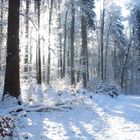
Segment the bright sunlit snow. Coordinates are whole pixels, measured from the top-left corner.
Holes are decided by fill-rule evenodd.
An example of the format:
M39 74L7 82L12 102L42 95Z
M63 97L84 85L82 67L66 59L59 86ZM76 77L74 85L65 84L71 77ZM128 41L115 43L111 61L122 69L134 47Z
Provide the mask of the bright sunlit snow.
M16 118L16 124L19 137L20 135L20 140L28 139L29 140L139 140L140 138L140 117L139 119L140 113L140 97L136 96L130 96L120 95L115 98L113 98L107 95L98 95L94 93L90 92L85 92L85 94L82 92L76 94L64 92L59 93L52 89L48 91L48 94L44 92L44 107L49 102L48 107L53 109L45 112L26 112L22 111Z
M30 140L44 140L48 139L55 140L108 140L140 140L140 118L139 120L140 113L140 97L124 96L122 95L115 99L105 95L93 95L92 100L88 97L94 93L87 93L87 95L80 95L78 103L73 106L70 110L62 111L54 111L43 113L35 113L35 112L27 114L27 116L20 119L18 124L19 126L18 130L21 136L26 137ZM83 103L79 102L83 99ZM79 97L74 97L75 99ZM50 93L53 94L55 93Z

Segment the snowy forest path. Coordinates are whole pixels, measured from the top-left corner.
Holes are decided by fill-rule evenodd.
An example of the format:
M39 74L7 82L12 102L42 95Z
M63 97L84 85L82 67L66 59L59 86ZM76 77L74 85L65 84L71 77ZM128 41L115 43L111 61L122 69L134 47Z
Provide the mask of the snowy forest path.
M93 100L94 104L93 106L95 111L102 120L97 121L99 122L104 122L104 129L103 127L103 123L101 123L100 128L99 126L96 128L102 129L102 131L96 135L99 137L97 139L121 140L132 140L134 139L139 140L140 138L139 134L140 128L140 121L139 117L140 113L140 104L139 106L140 101L140 97L128 96L124 96L122 95L118 97L110 99L110 97L104 96L100 96L100 98L96 98L96 96Z
M18 129L20 136L25 139L32 140L135 140L139 140L140 138L139 134L140 130L140 118L139 120L140 113L139 109L140 105L140 98L133 96L127 96L121 95L116 98L112 98L107 95L96 95L92 93L87 93L85 94L79 94L75 96L70 96L66 98L67 93L64 95L58 96L59 100L66 104L66 106L70 106L70 102L72 102L71 109L63 110L55 110L48 112L29 112L26 117L20 118L18 125ZM57 93L52 92L51 96L55 97L52 99L49 95L46 97L52 100L57 98L57 94L56 96L52 95Z

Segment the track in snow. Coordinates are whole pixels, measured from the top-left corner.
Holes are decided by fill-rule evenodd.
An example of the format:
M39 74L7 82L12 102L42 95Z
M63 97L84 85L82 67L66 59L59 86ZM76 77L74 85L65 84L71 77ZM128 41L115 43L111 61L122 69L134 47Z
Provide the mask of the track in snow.
M121 95L116 98L110 98L109 96L101 95L93 95L92 99L89 98L89 96L81 95L85 96L83 105L77 106L71 110L67 111L38 112L27 113L27 116L20 119L18 125L18 129L19 133L23 139L34 140L140 140L140 97L132 96L125 96Z

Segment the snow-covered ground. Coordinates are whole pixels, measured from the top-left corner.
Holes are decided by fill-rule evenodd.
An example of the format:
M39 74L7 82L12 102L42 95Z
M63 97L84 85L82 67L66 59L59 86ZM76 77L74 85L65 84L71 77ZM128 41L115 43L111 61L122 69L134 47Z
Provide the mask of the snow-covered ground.
M27 97L23 96L24 101L26 101L26 98L30 98L30 105L22 105L21 107L26 109L24 111L16 112L14 117L16 125L16 135L18 132L19 138L13 140L73 140L140 140L140 96L121 95L121 94L117 97L113 98L108 95L98 94L86 91L81 91L77 92L73 91L69 92L67 90L62 92L61 91L57 91L53 89L46 90L41 96L37 95L41 93L41 92L36 91L37 94L31 95ZM11 98L8 99L4 102L0 102L0 116L6 115L8 111L9 112L19 107L15 102L14 97L12 99L15 104L11 104ZM37 112L38 109L43 107L44 105L44 109ZM43 97L41 101L37 99Z
M140 96L132 96L120 95L116 98L112 98L107 95L98 95L90 92L86 92L86 94L80 93L73 94L65 92L63 93L59 93L52 90L47 92L50 94L44 94L44 99L43 104L48 104L49 107L57 106L60 109L49 110L45 112L28 112L25 117L21 117L17 122L16 127L17 125L17 130L19 134L22 139L35 140L140 140Z

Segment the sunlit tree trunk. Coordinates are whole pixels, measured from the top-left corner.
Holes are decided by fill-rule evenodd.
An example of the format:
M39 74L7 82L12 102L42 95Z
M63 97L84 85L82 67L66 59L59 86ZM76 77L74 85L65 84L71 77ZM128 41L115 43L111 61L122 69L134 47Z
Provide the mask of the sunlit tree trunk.
M25 67L24 68L24 72L26 72L26 74L27 74L28 70L28 59L29 55L28 57L29 53L28 49L30 48L28 48L29 44L29 8L30 0L26 0L26 6L25 17L26 15L25 20L25 37L26 41L25 44L26 42L25 49L25 56L24 61ZM27 75L25 77L26 79L27 77Z
M29 46L29 64L28 69L31 76L32 68L32 57L33 59L32 52L32 28L31 28L30 32L29 43L30 41ZM30 78L31 78L31 77L30 76Z
M42 72L42 82L46 82L46 68L45 70L46 66L46 60L45 62L46 55L45 48L46 50L45 45L45 39L43 37L42 42L42 67L43 65Z
M58 62L58 74L62 80L63 76L62 65L62 40L61 27L62 29L61 24L61 13L60 12L61 8L60 10L61 0L58 0L58 57L59 55Z
M8 31L7 46L7 50L6 67L5 79L4 88L4 95L7 94L18 98L20 94L20 82L19 65L19 14L20 4L20 0L9 0L8 20Z

